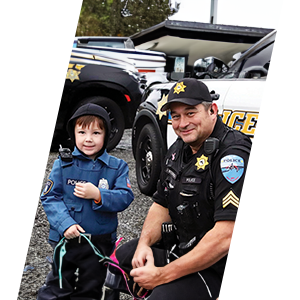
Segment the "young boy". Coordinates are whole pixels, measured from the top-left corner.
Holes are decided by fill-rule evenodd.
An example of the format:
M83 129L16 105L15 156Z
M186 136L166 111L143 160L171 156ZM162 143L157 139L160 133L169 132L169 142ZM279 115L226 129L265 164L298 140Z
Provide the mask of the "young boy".
M75 147L71 156L66 158L60 157L55 161L46 186L41 196L42 204L50 224L49 243L54 247L63 236L67 239L66 250L61 268L62 276L62 287L59 286L59 278L56 264L53 264L52 270L48 275L46 283L39 291L37 300L68 299L86 300L101 299L102 289L106 274L106 268L101 263L88 242L80 233L84 233L99 250L104 255L109 256L113 252L117 226L117 213L127 208L134 199L128 175L129 170L126 162L110 155L105 151L110 133L110 121L107 112L100 106L93 104L86 104L79 108L70 119L67 126L68 133L75 143Z

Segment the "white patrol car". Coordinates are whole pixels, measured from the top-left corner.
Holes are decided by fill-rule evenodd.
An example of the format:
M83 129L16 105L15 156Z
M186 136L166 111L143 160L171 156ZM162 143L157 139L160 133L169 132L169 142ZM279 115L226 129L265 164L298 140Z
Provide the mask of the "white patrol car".
M212 94L218 94L219 98L216 102L219 109L219 114L222 118L223 122L232 127L243 132L253 138L257 122L264 88L276 34L274 30L244 52L229 68L226 72L215 78L209 74L210 70L214 70L214 65L208 65L206 67L206 72L201 72L201 79L208 87ZM132 146L133 154L136 160L136 171L137 181L141 192L147 195L152 195L156 188L156 184L160 173L162 160L169 146L175 141L176 137L171 125L171 119L167 112L161 112L160 108L166 101L167 95L174 82L152 85L145 91L134 121L132 133ZM194 63L195 68L204 61L200 60ZM213 64L215 60L210 60Z

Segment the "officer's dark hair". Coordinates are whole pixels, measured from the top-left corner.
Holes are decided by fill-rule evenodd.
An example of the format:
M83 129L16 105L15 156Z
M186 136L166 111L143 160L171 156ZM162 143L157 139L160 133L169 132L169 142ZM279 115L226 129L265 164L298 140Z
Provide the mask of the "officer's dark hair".
M206 112L207 111L210 109L210 108L212 104L212 102L204 101L200 103L204 106Z
M208 111L210 108L212 113L213 112L212 108L211 110L212 102L204 101L200 104L203 104L205 111ZM218 114L218 111L217 112Z

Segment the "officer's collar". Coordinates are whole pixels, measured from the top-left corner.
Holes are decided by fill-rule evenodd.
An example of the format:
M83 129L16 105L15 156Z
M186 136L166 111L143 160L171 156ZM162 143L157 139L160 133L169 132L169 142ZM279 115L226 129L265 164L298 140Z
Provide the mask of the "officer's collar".
M220 116L217 116L217 120L214 127L213 131L210 136L211 137L219 137L220 133L220 129L221 131L223 127L223 123L222 120Z

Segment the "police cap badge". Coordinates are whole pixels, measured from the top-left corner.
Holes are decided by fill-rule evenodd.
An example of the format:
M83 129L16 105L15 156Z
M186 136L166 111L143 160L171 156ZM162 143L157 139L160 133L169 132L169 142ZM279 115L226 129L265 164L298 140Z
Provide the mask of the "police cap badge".
M189 105L197 105L203 102L203 101L208 102L212 102L212 98L208 89L206 85L202 82L194 78L184 78L176 83L170 90L168 96L167 102L161 107L161 112L168 110L170 107L170 103L177 102L183 103Z

